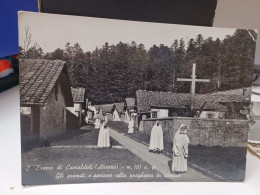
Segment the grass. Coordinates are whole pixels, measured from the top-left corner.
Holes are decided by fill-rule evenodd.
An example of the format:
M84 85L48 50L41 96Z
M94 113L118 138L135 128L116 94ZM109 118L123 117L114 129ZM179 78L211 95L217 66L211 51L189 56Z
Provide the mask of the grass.
M189 166L209 176L222 181L240 181L244 180L244 176L246 161L246 155L247 149L242 147L219 147L221 146L208 147L200 145L189 145L189 155L188 162ZM150 135L144 132L140 132L136 129L134 134L127 134L128 128L127 124L122 122L109 121L108 126L113 129L130 137L135 140L148 145L150 140ZM167 156L172 157L172 143L165 140L164 143L164 154ZM215 174L221 177L216 178Z
M86 126L85 126L81 129L66 130L66 132L56 135L39 143L37 147L48 147L52 146L69 145L93 145L97 145L99 129L94 129L94 125L88 125ZM22 151L25 152L32 150L33 146L32 140L28 140L22 139ZM120 145L117 141L112 138L110 138L111 143L112 147L114 145Z
M227 181L243 181L245 176L246 156L247 148L239 147L219 147L221 146L208 147L199 145L195 146L190 145L189 148L189 158L190 162L200 166L212 172L221 176Z

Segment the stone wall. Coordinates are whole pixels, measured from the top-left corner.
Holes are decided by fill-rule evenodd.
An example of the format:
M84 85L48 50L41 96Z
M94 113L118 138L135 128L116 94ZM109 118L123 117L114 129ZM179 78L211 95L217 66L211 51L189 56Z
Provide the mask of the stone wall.
M190 144L194 145L198 145L198 144L206 146L222 146L226 147L231 146L241 146L246 147L247 143L249 126L247 120L217 119L194 118L182 117L171 117L159 119L160 123L162 126L164 133L164 139L170 142L172 142L175 134L181 124L186 124L188 131L187 133L190 139ZM150 134L152 127L158 119L146 119L141 121L139 127L139 131L144 131Z
M41 106L40 111L40 137L44 139L48 138L52 136L60 133L65 131L66 129L66 112L65 95L63 91L62 92L61 84L62 86L60 79L59 79L52 91L52 92L49 96L45 106Z

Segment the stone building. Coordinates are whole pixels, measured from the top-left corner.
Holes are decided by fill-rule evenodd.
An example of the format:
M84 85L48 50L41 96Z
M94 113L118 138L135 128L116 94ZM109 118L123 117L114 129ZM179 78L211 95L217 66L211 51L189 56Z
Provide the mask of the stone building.
M65 62L60 60L27 59L23 60L20 60L20 89L21 111L21 131L22 141L28 141L34 145L46 140L53 136L66 130L68 117L67 114L66 107L73 106L73 101L68 74L66 69ZM27 119L23 121L24 117L23 110L27 110L26 115Z
M191 95L188 93L183 93L161 92L151 91L139 90L136 92L137 104L137 120L138 124L143 120L147 118L156 118L179 117L198 117L202 118L229 119L245 119L245 116L236 113L244 113L243 110L248 109L246 105L249 101L243 94L239 95L235 94L236 95L216 94L196 94L194 98L194 106L192 110L190 109ZM238 104L242 105L241 111L236 109L231 109Z
M183 93L159 92L139 90L136 92L137 102L137 121L139 131L150 134L153 126L157 120L160 122L163 130L164 139L171 143L173 140L175 134L181 124L186 124L188 131L187 133L190 139L190 144L194 145L215 146L221 146L225 147L234 146L245 147L247 143L248 124L247 117L249 108L248 104L249 102L248 95L241 90L242 93L237 94L226 92L206 94L196 94L195 97L193 110L191 110L190 103L191 95Z

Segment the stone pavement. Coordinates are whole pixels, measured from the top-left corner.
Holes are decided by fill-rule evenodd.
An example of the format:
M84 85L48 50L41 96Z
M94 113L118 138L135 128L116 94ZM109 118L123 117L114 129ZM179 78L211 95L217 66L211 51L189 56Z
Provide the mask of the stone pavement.
M178 175L172 174L170 170L171 164L171 159L162 154L157 154L149 152L149 151L148 147L112 129L110 129L110 136L118 142L127 149L140 158L145 161L152 166L157 168L157 169L160 173L173 181L215 181L215 180L201 173L190 167L188 167L188 169L187 173L182 174Z

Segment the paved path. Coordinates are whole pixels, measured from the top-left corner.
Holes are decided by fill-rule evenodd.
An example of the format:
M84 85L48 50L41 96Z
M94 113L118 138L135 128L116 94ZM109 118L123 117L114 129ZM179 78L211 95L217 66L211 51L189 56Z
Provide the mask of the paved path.
M152 166L156 166L158 171L165 176L174 181L216 181L212 179L193 169L189 167L187 173L186 173L179 175L175 175L170 172L171 159L162 154L157 154L149 152L148 147L112 129L110 129L110 136L113 138L123 146L137 156Z

